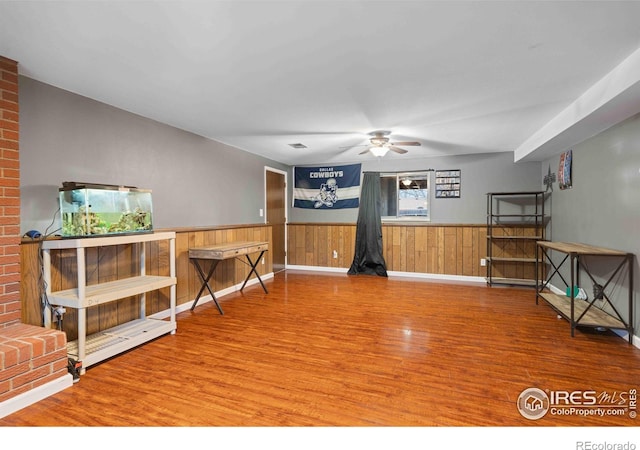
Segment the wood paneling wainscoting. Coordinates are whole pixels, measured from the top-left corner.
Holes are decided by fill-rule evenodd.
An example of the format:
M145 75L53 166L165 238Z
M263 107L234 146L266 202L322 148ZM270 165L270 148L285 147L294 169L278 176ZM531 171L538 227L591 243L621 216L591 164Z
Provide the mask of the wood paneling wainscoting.
M201 285L195 269L188 256L188 248L239 241L272 241L270 226L259 224L191 229L161 230L176 232L176 247L177 305L191 302L195 297ZM87 270L86 277L88 285L134 276L139 263L134 246L138 244L116 246L87 249L86 260ZM22 323L42 326L42 316L40 304L41 280L41 262L39 256L39 242L26 239L21 243L21 267ZM138 296L87 309L87 333L91 334L138 318ZM75 288L77 277L75 250L52 251L52 291ZM250 269L248 265L234 259L221 262L218 267L210 284L216 292L234 286L243 282ZM148 275L169 275L169 245L167 241L145 243L147 253L145 270ZM160 313L169 309L170 295L169 288L146 293L146 310L148 315ZM75 309L68 309L63 318L63 327L69 341L77 339L77 314ZM257 266L260 275L273 273L271 252L265 252L264 263ZM203 269L208 270L208 263L204 261Z
M480 265L481 258L486 258L486 224L392 224L386 223L382 225L384 254L388 271L478 277L485 277L486 269ZM288 264L293 265L338 268L349 268L353 260L356 225L340 223L289 223L288 228ZM338 258L333 258L333 250L337 251Z
M307 266L337 268L349 268L353 260L354 254L356 225L341 223L288 223L287 265ZM334 249L338 253L335 259L333 253Z

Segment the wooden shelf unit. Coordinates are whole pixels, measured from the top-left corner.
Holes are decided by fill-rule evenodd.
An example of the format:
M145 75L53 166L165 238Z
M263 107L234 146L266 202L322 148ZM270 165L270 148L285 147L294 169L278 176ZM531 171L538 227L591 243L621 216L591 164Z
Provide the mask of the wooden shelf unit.
M487 193L487 239L486 262L486 281L489 286L496 284L535 287L537 280L540 276L537 265L535 243L545 238L545 193L541 191L529 191L525 192L493 192ZM532 233L519 235L509 234L519 227L526 229ZM524 276L510 276L518 272ZM531 278L523 275L527 273L531 273ZM502 270L498 270L498 266L502 266Z
M617 329L627 331L630 345L633 340L633 264L634 254L626 252L578 243L539 241L536 248L541 261L546 261L553 269L545 281L536 284L536 303L541 298L553 308L559 315L568 320L571 326L571 335L574 336L575 328L579 326L597 328ZM598 298L583 300L575 298L575 289L568 289L570 296L552 293L549 288L551 278L557 273L566 288L580 285L580 273L584 272L595 284L595 279L588 267L582 260L586 257L592 257L603 258L619 263L606 281L602 283L602 302L611 308L612 314L595 305ZM626 268L627 272L628 296L628 318L625 320L612 303L605 291L610 285L615 285L614 278ZM569 263L570 281L566 281L559 269ZM552 250L565 255L557 265L551 258Z
M111 357L168 333L174 334L176 329L176 286L177 282L175 263L175 231L132 235L53 240L43 242L42 248L44 276L47 288L46 292L50 305L73 308L77 309L78 339L67 344L68 356L82 363L81 374L90 366ZM139 264L137 276L130 277L93 285L86 285L86 249L94 247L122 245L125 244L138 244ZM87 308L129 297L140 294L139 319L87 336ZM77 264L77 283L75 288L51 292L51 250L75 249ZM170 276L150 276L145 274L146 257L144 243L162 240L169 240L170 260ZM170 315L169 320L156 319L147 317L145 295L149 291L170 287ZM51 311L46 307L45 326L51 327Z

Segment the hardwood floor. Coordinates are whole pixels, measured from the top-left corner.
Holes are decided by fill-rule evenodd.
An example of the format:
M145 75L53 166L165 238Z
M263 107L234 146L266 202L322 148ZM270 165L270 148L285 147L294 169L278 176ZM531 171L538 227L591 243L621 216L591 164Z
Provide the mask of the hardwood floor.
M220 315L212 301L178 315L178 333L160 338L88 369L76 385L0 420L2 426L484 426L637 426L639 420L624 416L547 415L539 420L530 420L518 413L517 400L524 389L536 387L544 391L594 391L618 396L640 386L640 350L613 334L579 330L572 339L569 325L542 302L537 306L533 289L497 287L375 277L285 271L267 281L268 295L258 285L220 299L225 315Z

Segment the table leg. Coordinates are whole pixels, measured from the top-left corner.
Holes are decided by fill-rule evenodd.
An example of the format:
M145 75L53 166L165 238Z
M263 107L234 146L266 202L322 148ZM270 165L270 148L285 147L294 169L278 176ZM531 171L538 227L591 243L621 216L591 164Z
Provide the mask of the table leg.
M241 291L243 290L247 282L254 272L263 289L265 293L269 293L268 292L256 269L257 265L261 260L265 252L263 250L255 261L251 261L249 255L245 255L249 264L251 268L250 272L245 279L240 290Z
M206 276L205 275L197 259L193 259L194 265L202 281L202 285L191 307L192 312L196 306L198 301L204 290L206 288L210 294L215 304L221 315L225 314L224 313L217 300L214 293L210 287L209 282L220 260L213 260L210 268Z

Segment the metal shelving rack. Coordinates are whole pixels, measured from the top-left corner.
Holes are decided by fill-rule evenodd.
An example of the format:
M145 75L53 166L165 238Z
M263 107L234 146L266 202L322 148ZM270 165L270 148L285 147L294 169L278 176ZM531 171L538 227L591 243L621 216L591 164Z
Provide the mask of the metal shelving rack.
M487 234L486 275L487 284L491 286L495 284L508 285L517 285L535 287L537 282L535 274L532 278L496 276L496 268L497 264L506 265L520 265L521 267L530 266L536 275L538 267L536 263L536 242L545 239L545 191L527 191L525 192L493 192L487 193ZM497 231L516 226L525 226L533 229L534 235L525 235L501 234ZM504 254L508 245L518 249L518 256ZM495 254L496 247L503 250L499 255Z

